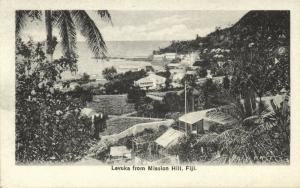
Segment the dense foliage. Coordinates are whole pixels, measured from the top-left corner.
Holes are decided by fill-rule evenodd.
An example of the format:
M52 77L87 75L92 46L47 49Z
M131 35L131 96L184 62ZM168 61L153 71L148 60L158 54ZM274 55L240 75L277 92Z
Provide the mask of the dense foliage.
M213 127L203 135L189 135L179 140L179 144L172 147L168 150L169 154L178 155L182 162L191 162L195 161L216 164L226 164L269 163L280 163L284 164L289 163L290 157L290 113L287 99L279 106L272 104L273 112L260 116L260 115L248 117L244 114L241 105L231 107L231 114L237 120L236 124L225 129L221 130L217 130Z
M16 161L24 163L38 161L62 161L77 160L81 158L92 142L90 138L91 134L91 123L89 119L80 118L80 110L85 102L66 93L55 90L53 86L58 79L60 79L60 74L64 71L76 68L76 58L62 58L55 60L51 63L48 62L43 51L43 45L39 43L35 44L32 40L26 43L17 38L16 45Z
M138 80L146 76L146 71L142 69L141 71L136 71L134 72L130 71L123 73L116 74L113 69L107 69L108 72L112 72L106 74L106 71L103 72L106 77L107 77L109 82L104 85L106 93L107 94L122 94L130 92L131 89L134 89L134 81ZM107 75L113 75L113 77L109 76Z
M102 72L102 74L106 80L110 81L114 79L117 74L117 69L116 71L115 67L111 66L113 67L107 68L105 68Z
M172 153L178 154L182 161L200 161L204 159L211 162L224 163L288 163L290 155L290 114L288 100L289 102L290 84L290 20L288 11L250 11L239 21L231 27L224 29L217 28L216 31L203 38L198 37L194 40L188 41L173 42L171 45L157 53L174 52L180 49L180 53L186 53L187 49L194 51L199 51L201 60L196 62L194 66L200 66L197 72L199 77L206 77L206 70L210 69L215 76L221 75L225 75L222 86L215 85L209 80L202 85L200 95L202 100L203 108L219 107L225 104L229 104L234 106L233 110L227 111L228 115L235 119L236 123L226 129L221 131L212 130L204 135L201 135L197 138L189 137L182 140L177 148L173 148ZM286 98L281 103L276 105L273 101L267 101L263 102L263 98L267 96L273 96L279 94ZM271 107L267 108L265 102L271 103Z

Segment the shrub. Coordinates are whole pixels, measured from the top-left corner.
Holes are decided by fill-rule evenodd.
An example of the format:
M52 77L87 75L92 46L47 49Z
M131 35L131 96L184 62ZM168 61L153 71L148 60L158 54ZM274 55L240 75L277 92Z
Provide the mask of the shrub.
M82 157L93 142L90 138L91 122L87 119L80 118L80 110L84 104L80 99L70 96L69 94L58 91L53 88L54 83L60 78L60 74L65 70L69 70L76 65L76 59L68 58L62 58L55 60L50 64L46 59L43 49L43 45L39 43L35 44L31 41L25 43L18 39L16 43L16 161L24 163L38 161L71 161L78 160Z

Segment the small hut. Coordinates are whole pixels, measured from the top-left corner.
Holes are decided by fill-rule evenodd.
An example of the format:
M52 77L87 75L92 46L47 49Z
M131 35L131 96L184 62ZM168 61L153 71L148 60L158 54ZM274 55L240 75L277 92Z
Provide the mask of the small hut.
M188 134L203 134L207 131L209 131L210 127L214 125L219 126L224 126L232 124L236 121L233 117L228 114L223 112L227 110L225 109L230 109L230 106L223 106L219 109L214 108L200 111L197 111L185 114L179 118L179 129L182 130Z
M163 155L167 154L165 152L165 150L178 143L179 139L183 137L184 135L184 133L180 131L176 130L172 128L169 128L165 133L155 140L156 146L156 150L157 150L159 154Z
M123 161L127 161L132 159L132 155L130 150L125 147L127 146L112 146L114 147L110 147L110 160L115 161L113 162L121 161L119 162Z

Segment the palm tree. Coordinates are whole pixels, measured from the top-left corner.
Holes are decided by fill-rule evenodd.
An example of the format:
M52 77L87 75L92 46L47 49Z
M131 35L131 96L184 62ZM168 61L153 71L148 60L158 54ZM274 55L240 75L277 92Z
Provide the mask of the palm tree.
M58 27L63 51L63 54L68 57L72 57L76 51L76 27L80 30L81 34L87 39L88 45L91 50L97 58L101 57L105 57L106 52L106 46L103 37L95 23L90 17L86 11L80 10L47 10L43 11L35 10L20 10L16 12L16 34L17 38L20 34L20 31L25 27L28 20L30 18L33 20L42 20L42 16L44 15L45 24L47 37L46 38L46 52L48 61L51 62L53 61L53 54L55 46L56 41L52 34L53 27ZM99 10L95 12L103 19L111 23L111 18L109 12L106 10Z
M280 107L276 106L271 100L273 111L270 112L266 109L262 109L255 115L248 116L244 106L238 103L232 104L222 110L225 116L235 119L229 129L226 130L220 133L209 133L199 138L196 144L206 147L214 148L214 151L220 153L219 157L214 159L209 163L240 163L285 162L289 161L289 157L290 131L289 127L290 121L288 101L284 101ZM260 105L260 108L268 107L266 105Z

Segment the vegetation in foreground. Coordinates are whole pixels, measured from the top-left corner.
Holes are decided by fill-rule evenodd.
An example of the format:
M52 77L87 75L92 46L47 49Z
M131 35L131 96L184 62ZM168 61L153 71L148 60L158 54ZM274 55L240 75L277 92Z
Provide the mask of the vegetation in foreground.
M65 71L77 71L76 36L76 28L78 28L83 36L87 39L88 45L95 56L98 57L105 56L106 50L106 45L100 32L95 24L86 11L80 10L69 11L67 10L18 10L15 15L16 21L16 161L24 163L39 161L73 161L78 160L85 155L86 150L90 147L93 141L91 138L91 123L89 119L80 118L80 109L86 104L86 98L82 95L78 97L78 93L63 93L54 89L54 85L61 77L61 73ZM20 39L20 34L28 21L44 21L46 28L46 44L36 43L32 41L25 43ZM53 55L57 42L57 38L52 34L54 26L58 28L62 46L63 57L54 60ZM103 20L110 21L110 15L108 11L104 10L95 11ZM79 95L84 93L80 92Z
M18 39L16 43L16 161L24 163L42 161L72 161L81 159L94 141L91 138L92 133L91 124L91 120L80 117L80 110L85 104L80 98L72 97L72 95L66 94L54 89L53 85L59 77L61 72L76 64L69 59L63 58L53 61L52 65L46 61L46 57L41 43L35 44L31 41L25 43Z

